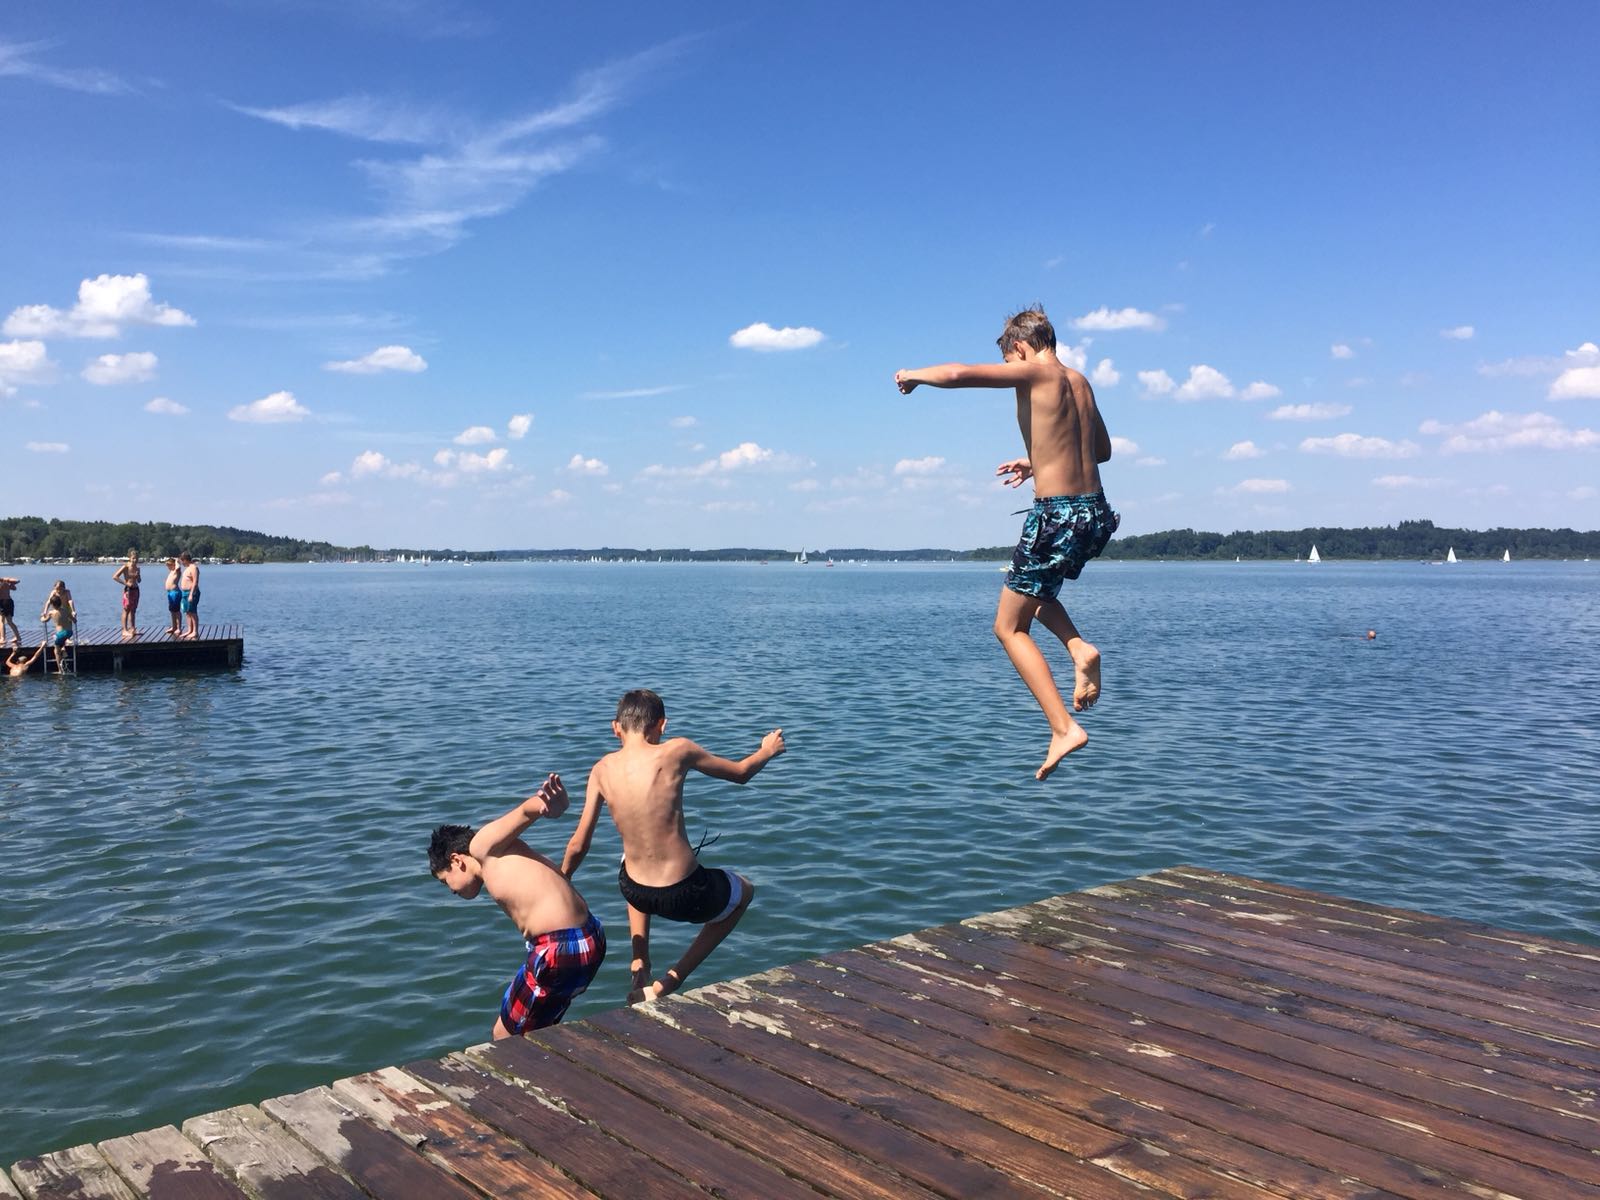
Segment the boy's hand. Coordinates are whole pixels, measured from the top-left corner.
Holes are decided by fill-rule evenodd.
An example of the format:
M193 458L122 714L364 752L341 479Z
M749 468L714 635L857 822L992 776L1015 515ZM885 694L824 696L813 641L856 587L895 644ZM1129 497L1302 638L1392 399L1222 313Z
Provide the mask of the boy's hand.
M536 794L529 798L529 803L542 805L541 815L547 819L557 818L564 814L569 805L569 797L559 775L552 773L540 787Z
M902 394L910 394L920 381L910 378L911 372L907 370L899 370L895 376L895 382L898 389Z
M1000 464L996 469L996 476L1005 476L1004 483L1011 488L1018 488L1032 476L1032 470L1030 460L1026 458L1021 458Z
M786 749L781 729L776 729L767 734L762 740L761 749L770 757L780 756Z

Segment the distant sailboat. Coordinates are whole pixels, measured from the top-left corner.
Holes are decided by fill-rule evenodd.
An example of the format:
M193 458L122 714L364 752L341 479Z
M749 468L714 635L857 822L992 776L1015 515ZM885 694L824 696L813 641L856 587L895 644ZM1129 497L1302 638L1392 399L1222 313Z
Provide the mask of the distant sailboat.
M808 564L809 560L804 547L794 560L795 564L803 565Z
M1452 564L1457 563L1458 561L1454 553L1453 547L1450 547L1447 553L1446 562Z
M1314 543L1306 560L1306 561L1313 564L1318 563L1322 560Z
M1502 562L1508 563L1511 562L1511 556L1508 548L1506 549L1503 555Z

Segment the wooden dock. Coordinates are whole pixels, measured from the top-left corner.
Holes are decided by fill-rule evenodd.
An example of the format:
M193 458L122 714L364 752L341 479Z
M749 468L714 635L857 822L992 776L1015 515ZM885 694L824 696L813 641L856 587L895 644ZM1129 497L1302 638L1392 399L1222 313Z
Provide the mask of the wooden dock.
M75 637L78 674L119 673L125 671L201 667L237 667L242 663L244 650L242 625L234 624L201 624L196 639L175 638L164 628L141 628L138 638L124 639L120 626L79 627ZM30 652L48 632L41 624L39 629L22 629L23 647ZM44 657L29 672L35 676L44 672Z
M1176 868L824 957L447 1057L368 1073L304 1092L15 1163L10 1177L24 1197L472 1198L513 1196L903 1200L927 1197L1361 1198L1573 1200L1600 1195L1600 950L1191 868Z

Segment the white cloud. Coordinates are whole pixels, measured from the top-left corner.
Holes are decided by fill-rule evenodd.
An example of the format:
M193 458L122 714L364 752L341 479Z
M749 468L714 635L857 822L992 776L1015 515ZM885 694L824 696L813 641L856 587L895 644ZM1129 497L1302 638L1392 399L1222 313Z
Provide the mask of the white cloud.
M1207 364L1191 366L1188 379L1174 392L1175 399L1185 403L1206 399L1231 397L1234 393L1234 389L1227 377Z
M1117 310L1101 307L1073 320L1073 328L1089 331L1111 331L1136 330L1159 331L1165 327L1165 321L1155 314L1129 307Z
M70 449L69 444L58 442L39 442L31 441L26 443L26 448L30 451L36 453L67 453Z
M716 461L721 470L732 470L771 461L775 455L772 450L760 447L757 443L747 441L721 454Z
M586 458L580 453L575 453L565 468L571 473L593 476L605 476L609 474L609 468L607 464L597 458Z
M466 451L460 452L456 457L456 468L468 474L496 472L509 468L508 450L502 446L482 454Z
M698 419L690 415L685 415L672 418L669 422L670 427L678 429L682 429L695 427L698 423Z
M1116 385L1122 376L1114 367L1113 360L1109 358L1103 358L1096 366L1090 380L1096 387L1108 387Z
M93 384L104 386L133 382L147 381L154 378L158 364L157 355L149 352L132 352L124 355L107 354L99 356L81 371L82 378Z
M1570 399L1600 399L1600 366L1570 367L1554 380L1549 389L1548 398L1553 400Z
M1118 454L1129 456L1139 454L1140 446L1133 440L1123 437L1113 435L1110 440L1114 456Z
M1409 441L1392 441L1380 437L1360 435L1348 432L1330 437L1309 437L1302 440L1299 447L1301 451L1309 453L1328 453L1344 457L1367 458L1406 458L1415 456L1421 448Z
M1174 391L1176 384L1164 370L1138 371L1136 376L1148 395L1167 395Z
M49 360L45 343L35 340L16 340L8 342L0 342L0 397L13 394L18 384L34 384L47 382L55 377L56 364Z
M1336 343L1331 346L1330 351L1332 357L1336 359L1348 359L1354 357L1355 352L1348 344L1340 343Z
M1243 480L1229 488L1218 488L1219 492L1239 494L1281 494L1291 490L1290 484L1285 479L1251 478Z
M898 460L893 468L893 473L898 476L927 476L935 474L945 465L945 458L937 456L927 456L923 458Z
M513 440L520 440L526 437L531 428L533 421L533 414L519 414L511 417L507 424L507 436Z
M1087 348L1090 344L1090 339L1085 339L1075 346L1067 346L1062 343L1058 343L1056 353L1058 361L1075 370L1082 372L1087 370Z
M785 327L777 330L764 322L759 322L735 331L729 338L729 344L737 348L761 351L787 351L809 348L821 342L825 335L819 330L809 327Z
M144 405L144 410L151 413L176 416L186 415L190 410L185 406L166 397L155 397Z
M33 52L52 48L52 42L15 43L0 41L0 77L22 78L68 90L101 95L122 94L134 89L115 74L95 68L60 68L33 61L30 56Z
M641 478L672 480L702 480L725 484L730 474L757 467L779 470L803 469L813 465L810 460L773 451L748 441L694 466L672 467L656 464L645 467L640 473Z
M427 369L427 361L406 346L388 345L377 348L361 358L342 361L333 361L322 364L325 370L350 374L374 374L389 371L418 373Z
M1581 485L1565 493L1568 499L1579 501L1595 499L1600 496L1600 489L1590 485Z
M494 430L488 426L479 425L466 428L452 440L458 445L477 445L497 441L497 436Z
M1309 421L1333 419L1347 415L1352 411L1351 406L1337 403L1305 403L1296 405L1284 405L1277 408L1267 415L1270 420Z
M310 411L299 403L291 392L279 391L248 404L234 407L228 414L230 420L249 423L282 423L297 422L310 415Z
M390 460L380 452L370 450L362 453L355 458L350 469L351 478L360 478L370 475L384 473L391 465Z
M1239 393L1239 399L1247 401L1252 401L1276 398L1281 396L1281 389L1276 386L1264 381L1255 381L1250 384Z
M557 488L551 490L545 498L546 502L552 505L561 505L571 501L572 494L562 489Z
M685 390L686 385L665 385L621 390L584 392L580 398L594 400L607 400L649 398Z
M808 478L809 479L803 479L789 485L789 490L797 492L813 492L819 490L821 486L817 480Z
M1445 339L1456 340L1471 340L1475 335L1475 328L1471 325L1463 325L1440 330L1440 336Z
M1162 466L1166 465L1167 459L1157 456L1145 456L1135 459L1135 466L1149 468Z
M1233 444L1222 456L1226 460L1235 461L1259 458L1264 456L1265 452L1250 439Z
M1566 351L1561 358L1532 356L1509 359L1493 364L1483 364L1478 367L1478 372L1486 376L1527 376L1562 373L1573 368L1600 365L1600 346L1593 342L1584 342L1577 349Z
M342 472L335 470L327 473L322 476L319 481L319 485L323 487L330 487L335 486L343 482L344 478Z
M1423 489L1441 486L1445 481L1441 479L1429 477L1421 477L1403 474L1388 474L1373 478L1372 482L1376 486L1392 490L1415 488Z
M44 304L18 307L6 319L3 330L7 335L25 337L57 337L112 338L120 336L124 325L139 325L174 327L195 325L194 318L167 304L153 302L148 278L141 273L129 276L104 274L80 282L77 304L71 310L63 311Z
M1491 411L1464 424L1452 425L1432 420L1423 422L1419 431L1424 434L1446 436L1439 450L1444 454L1530 449L1565 450L1586 450L1600 448L1600 432L1590 429L1569 429L1560 419L1538 412L1520 414Z

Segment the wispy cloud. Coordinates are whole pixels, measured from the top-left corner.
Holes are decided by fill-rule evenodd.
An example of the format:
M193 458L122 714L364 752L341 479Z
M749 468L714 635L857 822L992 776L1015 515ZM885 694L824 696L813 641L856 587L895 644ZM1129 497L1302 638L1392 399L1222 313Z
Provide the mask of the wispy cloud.
M1352 347L1347 344L1341 343L1336 343L1331 346L1330 351L1331 357L1338 359L1349 359L1354 357L1355 352Z
M165 397L155 397L144 405L144 410L153 414L179 416L188 414L190 409L182 404Z
M586 458L580 453L575 453L566 465L566 470L571 473L589 476L602 477L609 474L609 466L601 460L593 457Z
M1276 398L1282 395L1281 389L1272 384L1258 380L1245 387L1239 394L1240 400L1252 401Z
M147 381L155 377L159 358L152 352L132 352L127 354L107 354L99 356L81 371L82 378L95 385L106 386L135 382Z
M1447 481L1432 477L1421 477L1404 474L1387 474L1373 478L1372 482L1375 486L1390 490L1415 489L1428 489L1443 485Z
M1263 457L1266 452L1250 440L1245 440L1233 444L1222 456L1224 460L1235 461L1252 459Z
M323 363L323 370L349 374L374 374L392 371L418 373L427 370L427 361L408 347L400 345L389 345L380 347L357 359Z
M1440 337L1449 340L1471 340L1475 335L1475 328L1471 325L1461 325L1440 330Z
M1159 331L1165 328L1165 320L1156 314L1129 307L1117 310L1101 307L1072 320L1073 327L1085 331L1115 331L1132 330Z
M1247 495L1282 494L1292 490L1288 481L1283 479L1263 478L1249 478L1229 487L1218 488L1219 493Z
M478 425L469 427L464 430L453 439L454 443L458 445L475 445L491 443L497 440L497 435L493 429L487 426Z
M775 328L764 322L758 322L735 331L729 338L729 344L737 348L767 352L796 350L810 348L822 342L825 336L820 330L806 326Z
M1360 458L1406 458L1415 456L1421 450L1416 444L1405 440L1399 441L1347 432L1329 437L1309 437L1302 440L1299 447L1302 452Z
M1439 452L1445 454L1537 449L1560 451L1600 449L1600 432L1588 428L1570 429L1558 418L1539 412L1522 414L1491 411L1463 424L1449 424L1433 420L1424 421L1418 430L1424 435L1445 437Z
M812 465L810 460L772 450L752 441L746 441L712 458L690 466L676 467L655 464L645 467L640 473L640 478L663 481L725 481L729 476L760 468L783 470L803 469Z
M128 93L135 90L129 83L111 72L93 68L66 68L53 66L37 61L33 56L38 52L52 50L59 42L19 43L0 41L0 77L22 78L58 88L92 94L109 95Z
M248 404L236 406L228 412L229 419L237 422L266 424L299 422L310 415L310 410L299 403L290 391L279 391Z
M45 442L31 441L26 443L26 449L35 453L49 453L64 454L70 450L69 444L60 442Z
M687 385L665 385L660 386L608 391L594 391L582 393L580 398L590 400L609 400L647 398L684 390Z
M1280 406L1267 414L1268 419L1280 421L1309 421L1333 419L1347 415L1353 410L1349 405L1334 403L1319 402Z

